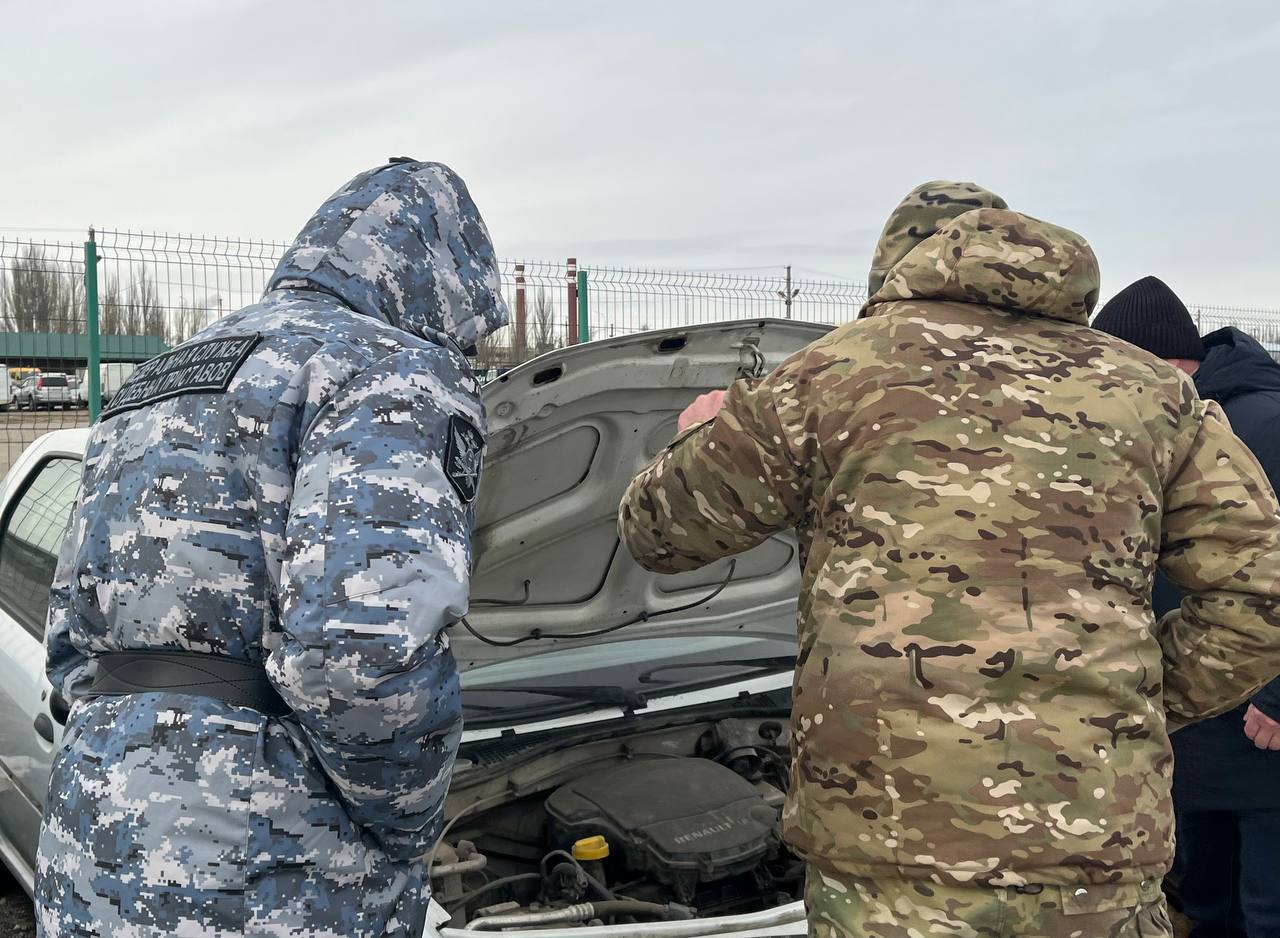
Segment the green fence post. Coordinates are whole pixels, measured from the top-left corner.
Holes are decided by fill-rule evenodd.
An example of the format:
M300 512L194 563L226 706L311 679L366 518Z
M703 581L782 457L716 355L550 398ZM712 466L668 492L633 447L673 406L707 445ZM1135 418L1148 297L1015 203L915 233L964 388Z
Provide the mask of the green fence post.
M577 298L578 342L591 342L589 327L588 284L588 275L586 269L578 269L577 274Z
M100 367L99 304L97 276L97 264L98 260L94 231L90 227L88 240L84 244L84 271L88 340L87 380L89 417L91 423L97 421L101 407Z

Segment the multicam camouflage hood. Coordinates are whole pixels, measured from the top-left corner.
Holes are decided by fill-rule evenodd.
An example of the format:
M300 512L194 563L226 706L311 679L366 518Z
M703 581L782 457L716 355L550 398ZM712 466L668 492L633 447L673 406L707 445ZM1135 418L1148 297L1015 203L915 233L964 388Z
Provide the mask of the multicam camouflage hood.
M885 281L864 307L862 316L875 315L877 305L903 300L947 300L992 306L1086 326L1099 294L1099 268L1091 247L1079 235L1059 226L1007 210L986 208L968 211L950 221L914 247L888 273Z
M969 182L931 181L918 186L908 194L890 216L878 241L868 281L868 295L874 295L883 284L889 271L920 243L936 234L940 228L959 215L977 208L1007 208L1005 201L990 191Z
M266 289L311 288L330 294L358 312L375 317L419 336L446 335L464 349L507 322L507 309L501 294L497 260L487 229L463 181L444 164L401 160L361 173L332 195L306 224L280 262Z

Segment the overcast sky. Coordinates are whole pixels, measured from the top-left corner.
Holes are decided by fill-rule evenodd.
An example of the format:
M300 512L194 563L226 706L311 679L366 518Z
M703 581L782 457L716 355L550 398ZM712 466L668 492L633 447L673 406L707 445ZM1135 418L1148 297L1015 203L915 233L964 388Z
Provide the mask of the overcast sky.
M700 0L629 2L298 2L113 0L109 3L12 4L0 33L0 228L84 229L87 225L291 238L318 203L357 171L399 154L448 162L467 180L503 256L683 268L782 267L864 280L874 240L893 205L916 183L937 178L972 179L1002 194L1012 207L1080 231L1100 255L1104 297L1147 272L1163 277L1189 301L1280 307L1275 280L1280 242L1280 5L1273 1L1005 3Z

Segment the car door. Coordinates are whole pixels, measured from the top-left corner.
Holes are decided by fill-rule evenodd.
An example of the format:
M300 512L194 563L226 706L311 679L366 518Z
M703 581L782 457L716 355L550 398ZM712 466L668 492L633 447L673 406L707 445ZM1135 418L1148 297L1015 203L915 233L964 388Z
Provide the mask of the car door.
M68 713L66 703L50 686L44 674L44 635L50 586L80 481L81 460L71 454L28 452L24 465L10 478L0 519L0 851L16 870L33 869L42 807L47 790L52 758Z

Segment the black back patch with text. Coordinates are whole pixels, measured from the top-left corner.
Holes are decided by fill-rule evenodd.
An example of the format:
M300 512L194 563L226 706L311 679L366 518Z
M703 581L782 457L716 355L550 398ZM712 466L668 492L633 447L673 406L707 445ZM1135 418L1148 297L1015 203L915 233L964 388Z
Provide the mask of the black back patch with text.
M447 478L463 502L469 504L474 501L478 489L484 444L483 437L479 430L466 420L455 415L450 417L444 467Z
M261 340L261 334L223 337L185 344L139 365L100 414L102 419L180 395L199 393L225 393L235 374Z

